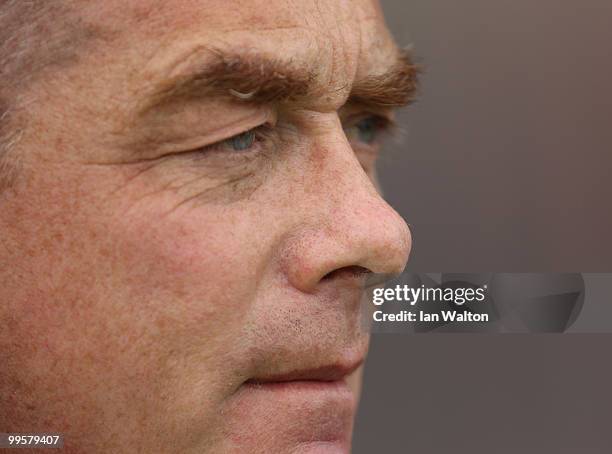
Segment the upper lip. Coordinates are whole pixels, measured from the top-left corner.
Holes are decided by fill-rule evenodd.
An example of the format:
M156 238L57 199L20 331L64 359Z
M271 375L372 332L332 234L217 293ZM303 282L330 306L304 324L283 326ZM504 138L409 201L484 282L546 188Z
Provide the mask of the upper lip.
M249 379L247 383L255 384L278 383L296 381L329 381L329 382L342 380L353 372L362 365L365 358L361 357L355 360L324 365L319 367L299 369L281 373L267 375L260 377Z

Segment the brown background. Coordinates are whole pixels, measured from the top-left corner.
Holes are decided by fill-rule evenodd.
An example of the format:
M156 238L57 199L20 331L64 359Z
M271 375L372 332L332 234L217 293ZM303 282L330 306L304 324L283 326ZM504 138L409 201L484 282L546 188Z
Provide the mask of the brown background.
M612 178L612 3L608 0L381 0L389 23L400 45L413 44L417 58L425 66L420 101L399 116L406 133L401 143L391 145L380 167L387 199L411 224L415 242L409 270L421 272L553 272L557 271L612 272ZM353 449L354 454L389 453L519 453L590 454L612 452L612 335L378 335L374 335Z

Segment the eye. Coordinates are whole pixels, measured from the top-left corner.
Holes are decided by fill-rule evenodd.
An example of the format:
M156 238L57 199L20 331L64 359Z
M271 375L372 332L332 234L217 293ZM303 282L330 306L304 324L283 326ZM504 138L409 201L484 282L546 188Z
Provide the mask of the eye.
M260 126L233 136L213 144L203 147L197 149L198 154L205 154L213 152L219 152L237 154L249 154L258 152L268 139L271 134L271 126L265 124Z
M361 119L344 129L349 140L349 141L369 145L373 145L379 142L384 134L391 128L391 120L378 115L372 115Z
M239 152L246 151L252 148L255 143L257 139L257 135L255 130L251 130L232 137L224 141L225 146L229 147L234 151Z
M369 144L373 143L377 137L378 129L373 117L369 117L358 122L355 126L357 131L358 139L362 142Z

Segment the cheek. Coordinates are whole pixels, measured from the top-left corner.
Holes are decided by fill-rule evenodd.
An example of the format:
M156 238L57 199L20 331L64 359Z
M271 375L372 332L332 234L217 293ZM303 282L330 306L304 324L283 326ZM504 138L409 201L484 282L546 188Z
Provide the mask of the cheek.
M136 222L117 224L113 227L115 239L116 259L121 272L116 274L123 282L122 286L131 292L131 297L136 299L149 298L153 301L161 301L167 298L167 304L189 312L191 316L204 318L217 313L237 310L251 298L254 291L258 259L248 238L236 223L225 222L214 214L206 213L206 209L200 209L204 214L192 213L155 222L156 216L142 218Z
M261 257L254 251L247 233L242 230L240 223L227 222L212 209L202 208L186 211L183 215L163 218L150 214L140 214L138 219L133 218L111 224L115 252L113 276L114 287L121 292L120 302L135 327L142 327L146 334L160 350L159 355L178 360L182 364L181 369L174 368L170 373L179 381L194 379L230 379L240 368L240 356L258 283L257 271ZM225 361L226 367L220 367L219 360ZM143 345L142 350L150 347Z
M154 373L163 375L163 385L170 404L162 413L174 415L184 427L200 426L204 420L209 430L215 431L220 422L215 419L224 398L243 381L250 326L254 326L256 293L260 277L259 270L265 266L265 254L261 254L262 243L254 240L251 220L238 220L228 214L215 212L215 208L199 207L162 219L152 213L112 222L111 236L115 252L113 273L116 288L121 290L121 304L125 306L124 316L132 323L131 330L142 329L138 336L148 340L134 348L142 353L153 352L161 366ZM152 364L144 364L141 369L147 374ZM193 401L203 403L194 407Z

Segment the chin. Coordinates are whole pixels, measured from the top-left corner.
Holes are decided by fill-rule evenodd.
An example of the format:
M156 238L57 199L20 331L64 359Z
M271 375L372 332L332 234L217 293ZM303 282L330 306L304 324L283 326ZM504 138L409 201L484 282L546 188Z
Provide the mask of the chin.
M233 397L226 415L232 423L227 438L231 447L227 452L272 453L350 453L353 423L357 407L358 397L349 377L340 375L329 379L300 377L296 378L286 377L267 381L253 380L246 381Z

